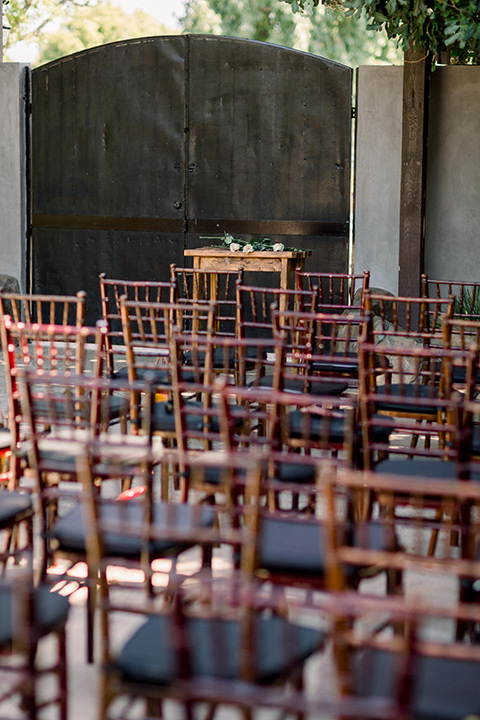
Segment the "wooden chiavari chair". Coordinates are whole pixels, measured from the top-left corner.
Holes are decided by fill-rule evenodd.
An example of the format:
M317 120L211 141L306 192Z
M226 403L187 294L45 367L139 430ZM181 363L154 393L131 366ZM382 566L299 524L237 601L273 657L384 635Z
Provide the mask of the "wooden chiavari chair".
M452 375L454 364L459 362L459 351L450 351L438 348L386 348L361 340L359 346L360 378L359 400L362 435L362 468L399 475L455 479L458 475L463 451L462 396L452 391ZM463 362L469 368L468 373L472 373L477 363L477 353L473 349L463 354ZM424 434L428 440L424 447L407 442L411 436ZM405 498L399 493L395 503L399 506L412 503L412 498ZM436 536L433 535L430 551L434 553ZM384 385L379 383L379 376L385 379ZM443 515L443 510L439 509L439 521ZM423 382L424 375L428 381Z
M172 282L156 281L139 281L109 278L103 273L99 275L102 312L102 318L106 324L107 331L105 341L105 348L106 372L109 377L127 377L126 353L122 325L120 305L120 298L124 297L131 301L142 302L173 302L176 298L176 290Z
M365 291L370 287L370 271L365 270L362 274L346 273L331 273L307 271L301 271L297 269L295 273L295 286L299 289L318 289L318 302L317 311L339 313L357 307L363 310Z
M461 589L466 580L479 577L478 546L479 535L478 508L480 501L480 485L472 478L447 480L443 477L410 476L351 471L325 477L324 485L327 508L329 581L340 605L343 593L349 596L348 578L352 567L369 564L404 575L403 594L398 598L383 597L384 610L378 606L369 631L372 637L372 649L367 653L351 649L350 658L354 688L362 694L389 697L389 684L395 673L396 660L381 648L382 636L378 631L391 625L395 637L410 635L412 643L408 687L404 708L410 718L443 717L454 720L476 714L478 706L478 679L480 675L480 647L462 641L465 627L478 624L479 606L473 597L467 603ZM399 494L415 498L416 511L398 522L390 515L379 518L378 523L397 532L401 544L393 551L378 552L365 544L355 546L351 541L350 519L345 513L343 499L345 493L363 493L365 489L380 493L393 504ZM436 529L449 531L453 526L462 538L459 548L452 549L448 543L443 543L443 552L434 558L427 553L431 532ZM457 508L458 512L451 516L451 526L439 526L437 519L421 511L431 507L434 502ZM367 604L371 598L376 603L380 600L378 587L367 590L366 584L362 589L362 598ZM400 623L390 614L395 609L405 614ZM415 633L410 629L415 623Z
M430 279L427 274L423 274L421 278L421 288L422 296L428 298L439 298L454 297L454 304L453 315L458 318L480 320L480 283L473 281L462 281L440 280Z
M245 562L240 572L221 558L232 556L240 546L242 554L248 552L254 539L248 523L236 528L222 524L206 528L198 522L204 506L191 507L190 523L174 527L175 514L173 505L161 528L145 524L145 535L155 542L175 534L178 543L197 543L212 549L214 569L217 555L224 570L220 575L198 564L188 583L179 582L171 587L171 602L159 608L149 597L147 606L137 594L130 604L100 586L100 611L102 615L102 693L100 717L109 717L116 698L126 695L146 702L150 713L159 714L163 700L179 699L189 716L199 701L207 702L212 713L217 706L225 703L243 709L251 702L252 694L263 686L293 681L298 689L300 673L307 659L324 646L325 634L322 630L299 625L277 613L265 612L252 598ZM97 495L94 491L88 457L81 460L85 486L91 490L86 496L92 534L89 545L92 566L100 570L105 560L101 549L109 526L103 521ZM119 612L143 613L142 622L115 651L113 618ZM229 476L237 461L234 454L226 454L220 468ZM248 466L244 456L241 461L250 478L257 466ZM204 472L200 458L195 465L195 474ZM124 525L125 537L133 531L127 520Z

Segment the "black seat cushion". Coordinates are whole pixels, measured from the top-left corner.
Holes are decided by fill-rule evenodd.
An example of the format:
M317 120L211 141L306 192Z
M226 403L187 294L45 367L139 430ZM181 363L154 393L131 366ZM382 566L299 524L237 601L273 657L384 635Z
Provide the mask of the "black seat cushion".
M307 433L311 441L323 441L340 445L345 441L346 419L342 411L336 411L333 417L324 416L319 414L314 411L308 414L304 411L300 410L295 410L288 415L288 430L291 437L298 439L304 438ZM388 443L389 438L392 431L390 427L384 427L380 425L372 425L372 430L374 441L380 443ZM350 439L354 445L361 441L361 427L357 426L354 430L353 438Z
M50 586L41 583L34 591L34 607L35 627L33 631L37 637L42 637L50 632L62 629L67 621L70 606L68 598L52 591ZM15 590L10 584L0 584L0 647L5 647L11 644L13 632L18 632L16 623L25 621L25 608L15 594ZM19 610L19 616L15 617L15 610Z
M30 515L33 509L31 494L14 491L0 490L0 528L10 527L12 523L20 521L24 517Z
M323 525L319 523L294 519L264 516L261 521L261 528L258 566L272 572L301 578L306 576L320 578L324 577L325 565L325 546ZM394 550L397 546L397 540L392 528L377 522L370 522L354 527L353 546L382 550ZM346 568L347 578L352 579L357 572L355 568Z
M123 681L167 686L179 678L180 671L177 647L178 639L171 616L149 617L124 646L115 661L114 669L121 673ZM255 653L254 681L258 683L267 683L283 678L300 665L313 653L323 647L325 639L324 632L292 624L277 616L262 616L255 619ZM237 620L211 618L186 618L183 626L189 650L189 658L192 676L225 680L240 680L241 626Z
M155 385L170 385L171 383L170 375L167 367L156 366L152 365L151 367L140 367L136 369L137 380L143 380L146 378ZM124 380L128 379L128 368L125 366L114 373L114 378L120 380Z
M381 460L376 466L377 471L388 474L410 477L422 477L436 479L453 480L458 478L458 467L456 463L452 461L443 461L437 458L429 459L418 458L406 459L407 458L393 459Z
M354 377L358 377L358 373L359 367L357 355L352 353L345 355L339 354L337 361L334 355L327 360L316 360L312 362L312 372L331 373L333 374L338 373Z
M465 365L455 365L454 363L452 370L452 379L454 383L462 384L466 382L467 373ZM480 383L480 368L477 372L475 381L478 385Z
M342 444L345 440L345 424L346 416L342 413L337 413L332 417L327 417L314 413L316 412L307 413L301 410L295 410L288 414L288 431L291 438L304 438L307 433L311 441L323 441L335 444Z
M476 455L476 456L480 455L480 425L475 423L472 427L472 431L471 448L472 455Z
M283 384L283 391L288 392L301 394L307 392L312 395L327 396L335 396L340 395L348 389L348 383L340 382L323 382L320 380L317 382L309 382L305 391L305 382L299 376L299 379L293 378L286 378ZM259 379L258 387L271 388L273 383L273 375L267 375Z
M283 462L279 462L275 468L274 473L274 479L281 482L302 484L314 482L316 471L315 466L307 463ZM203 481L208 484L213 485L219 485L222 481L224 474L220 469L213 465L203 468ZM240 475L244 475L245 471L240 469Z
M413 658L412 676L414 680L414 686L412 690L412 716L417 720L462 720L466 717L480 715L480 661L422 656L418 655ZM359 693L364 696L391 697L395 689L394 684L398 669L399 656L385 651L372 649L359 653L356 661L355 684Z
M220 346L213 349L213 367L216 369L221 369L225 367L232 368L235 360L235 349L232 347L226 350ZM203 351L195 353L190 351L185 353L183 357L186 365L204 369L206 353Z
M113 557L139 558L142 547L142 531L144 523L144 510L143 503L133 500L118 502L114 500L100 504L101 521L118 528L118 532L108 532L103 538L105 555ZM194 521L204 527L210 527L214 521L214 509L209 507L202 507L198 516L199 509L187 504L175 504L158 502L153 505L154 525L163 528L167 523L180 529L192 527ZM61 549L66 552L85 553L85 528L81 504L76 504L63 516L57 520L50 532L51 537L57 540ZM175 554L189 547L188 543L179 540L159 539L151 539L150 550L152 557L162 557ZM138 534L122 532L122 527L136 528L138 525Z
M175 417L172 403L163 401L154 403L152 414L152 430L155 432L162 432L175 433ZM201 402L197 401L189 400L186 406L187 411L185 414L187 426L191 431L201 431L204 423L205 416L201 413L203 406ZM219 432L219 424L215 413L208 418L209 430L212 432ZM188 414L188 407L192 407L192 413Z
M102 419L106 417L110 420L114 420L127 415L129 411L130 404L128 398L113 394L102 400L101 415Z
M11 434L7 427L0 427L0 452L9 449L11 444Z
M157 366L153 365L146 367L138 367L136 370L137 379L152 383L152 385L162 387L170 387L172 382L171 374L168 368L164 366ZM189 369L182 370L182 381L192 383L201 382L202 378L197 377L195 372ZM114 378L121 380L128 378L128 371L126 367L122 367L119 371L114 373ZM203 367L203 360L198 359L199 367ZM186 365L190 364L186 359ZM203 354L200 352L199 357Z
M376 391L378 395L385 395L385 399L377 402L377 408L384 411L414 413L431 416L436 414L436 408L432 409L432 406L428 404L422 404L422 399L435 398L435 393L432 393L432 388L427 384L414 383L408 384L396 384L392 383L388 388L380 387ZM406 402L401 401L404 397L408 398ZM415 404L411 401L415 399Z
M316 469L314 465L284 461L282 461L275 466L274 473L274 479L281 482L302 484L303 483L311 483L314 481L316 474Z

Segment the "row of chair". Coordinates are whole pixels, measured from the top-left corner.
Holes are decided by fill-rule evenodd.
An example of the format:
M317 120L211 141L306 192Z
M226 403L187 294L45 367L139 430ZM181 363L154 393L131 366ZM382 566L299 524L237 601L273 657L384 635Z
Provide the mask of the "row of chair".
M112 554L143 562L148 598L155 587L153 561L197 544L203 547L203 565L211 565L217 543L233 546L232 566L247 569L248 584L243 574L241 588L253 586L252 597L256 599L258 578L303 585L325 587L325 554L318 552L319 525L311 511L320 506L310 482L324 469L323 455L336 453L343 466L383 467L378 460L392 451L392 434L398 429L390 415L378 413L379 405L397 402L392 414L397 415L401 389L411 384L405 377L420 379L406 403L418 417L418 431L432 438L431 449L401 447L404 456L421 452L457 462L454 477L471 478L472 445L475 402L468 404L453 394L454 381L473 402L477 360L473 350L440 348L435 341L447 333L435 319L433 332L416 347L414 368L403 369L408 350L383 349L364 336L354 357L360 371L358 399L336 391L308 395L313 377L320 379L329 356L318 351L316 375L312 375L313 346L311 336L302 353L300 339L313 315L319 320L318 304L302 310L298 300L290 308L277 297L277 308L270 309L273 333L222 334L218 330L218 307L215 302L160 302L125 298L119 298L128 379L102 379L108 330L106 324L74 331L66 323L33 326L20 320L5 322L5 347L16 360L11 377L15 419L23 417L29 461L41 491L45 537L52 544L44 551L45 569L64 540L72 557L89 554L90 624L95 616L97 579L101 563L111 564ZM105 713L115 692L131 689L152 701L166 696L214 702L235 691L238 674L213 679L229 681L228 690L199 683L198 666L192 666L192 639L185 636L189 609L212 604L199 578L201 592L193 603L185 582L170 585L171 595L188 601L169 604L168 620L149 619L142 635L135 636L113 674L111 662L105 664ZM146 694L145 677L133 676L131 660L153 630L175 634L181 669L179 676L156 676ZM415 495L397 484L398 493L379 492L379 474L369 488L367 475L362 471L363 484L353 494L342 488L338 497L347 499L349 519L371 518L372 497L384 506ZM92 524L84 524L76 500L71 515L62 513L65 489L51 480L53 471L60 478L81 477L85 491L82 496ZM113 502L102 493L111 475L145 489L134 504ZM174 468L174 478L162 483L166 514L145 525L155 512L151 482L157 466ZM175 447L155 453L153 436L167 415L173 422ZM309 634L300 656L280 655L290 669L324 643L325 635ZM100 609L106 624L110 610L110 586L102 581ZM123 330L129 326L149 328L152 338L141 347L140 333L132 340ZM114 431L110 420L123 415L134 435ZM212 505L196 509L188 502L199 489ZM223 537L211 523L213 518L229 517L228 530ZM382 531L382 543L373 550L392 551L392 534ZM327 563L345 576L346 562L337 563L335 549ZM244 678L259 684L263 676L254 674L246 659ZM289 700L300 712L305 706L302 692ZM299 493L306 499L307 513L296 514ZM399 588L398 576L389 574L389 588ZM311 568L306 547L318 551ZM111 543L105 554L102 521ZM291 625L281 625L286 637L297 632ZM105 658L110 659L108 635L104 635ZM258 649L251 647L244 657L258 658ZM297 392L284 392L292 381L298 382ZM242 629L250 628L253 616L248 612ZM158 325L160 315L167 333L160 337ZM177 498L177 488L182 490L170 516L172 495ZM356 587L355 581L348 570L346 585ZM115 535L124 541L121 550L114 546ZM211 624L198 631L211 637ZM465 596L471 595L472 584L464 583ZM294 499L285 516L285 498ZM268 513L263 517L263 497L267 498ZM340 638L339 625L334 622L334 638ZM395 376L390 364L398 352ZM153 658L142 657L144 671ZM225 662L221 653L215 664L221 668ZM362 571L367 573L371 562L362 562ZM428 412L418 412L420 398ZM240 706L247 709L249 701L237 699ZM22 371L22 364L41 372ZM435 475L446 463L436 463ZM243 641L251 645L252 637L246 634ZM371 320L367 313L362 333ZM173 651L166 639L165 653ZM124 409L112 412L113 403ZM333 361L342 353L332 351ZM379 393L378 379L385 381Z

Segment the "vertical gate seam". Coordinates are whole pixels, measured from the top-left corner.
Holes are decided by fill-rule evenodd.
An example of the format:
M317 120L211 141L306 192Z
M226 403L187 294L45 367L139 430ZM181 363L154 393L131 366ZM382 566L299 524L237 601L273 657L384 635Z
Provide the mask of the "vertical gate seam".
M187 247L188 220L189 212L188 199L189 195L188 178L189 157L190 141L189 143L190 129L189 125L190 121L189 88L190 88L190 36L188 33L185 37L186 46L185 51L184 76L184 167L184 181L183 185L184 191L183 205L184 209L184 216L183 245L185 250Z

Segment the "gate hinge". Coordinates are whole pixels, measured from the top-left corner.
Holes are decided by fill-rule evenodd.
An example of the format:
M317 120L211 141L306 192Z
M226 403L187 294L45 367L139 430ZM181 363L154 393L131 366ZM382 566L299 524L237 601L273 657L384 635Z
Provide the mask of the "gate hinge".
M351 117L352 119L356 119L356 108L357 107L353 106L351 108Z

